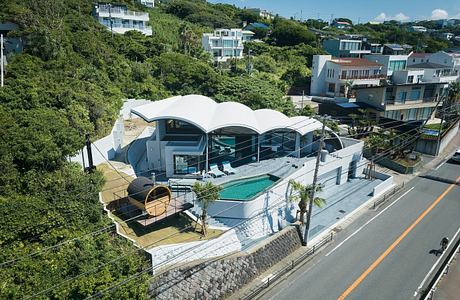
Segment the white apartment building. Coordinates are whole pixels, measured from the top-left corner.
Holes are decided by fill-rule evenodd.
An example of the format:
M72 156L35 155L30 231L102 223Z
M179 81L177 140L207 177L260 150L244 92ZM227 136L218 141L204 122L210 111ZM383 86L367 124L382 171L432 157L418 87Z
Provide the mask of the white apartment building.
M433 53L430 57L430 62L450 67L455 69L460 70L460 52L452 52L438 51L440 52Z
M212 33L204 33L202 37L202 45L203 49L212 55L215 61L220 62L224 62L232 58L242 58L244 49L243 42L243 33L242 29L217 29Z
M123 34L128 31L135 30L140 32L148 36L152 35L152 28L148 25L149 19L149 14L142 12L129 11L125 5L105 4L96 4L93 11L94 16L99 22L110 30L115 33Z
M255 14L264 19L268 19L269 20L274 19L274 18L273 14L266 10L258 8L249 8L247 10Z
M139 2L143 5L147 7L152 8L155 6L154 0L136 0Z
M317 96L340 97L346 97L351 86L372 86L380 84L380 80L386 78L382 71L384 65L372 61L360 58L334 58L330 55L313 55L311 85L310 94Z

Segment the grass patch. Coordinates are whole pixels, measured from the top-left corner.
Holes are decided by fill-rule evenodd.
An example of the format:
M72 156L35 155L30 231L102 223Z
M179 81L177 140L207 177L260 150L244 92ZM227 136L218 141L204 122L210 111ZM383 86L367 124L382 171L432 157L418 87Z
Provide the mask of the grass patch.
M102 199L104 203L108 203L116 199L118 197L114 197L114 192L123 196L130 182L134 180L134 178L122 172L117 172L110 166L106 164L101 164L97 166L97 170L102 173L106 181L103 188L102 195Z
M219 236L223 231L208 228L208 234L206 238L203 238L201 234L201 226L182 213L169 217L157 223L147 226L143 226L134 221L130 221L128 224L124 223L120 216L115 216L115 219L120 223L120 231L124 234L136 241L137 244L142 247L150 248L162 245L182 243L210 239Z

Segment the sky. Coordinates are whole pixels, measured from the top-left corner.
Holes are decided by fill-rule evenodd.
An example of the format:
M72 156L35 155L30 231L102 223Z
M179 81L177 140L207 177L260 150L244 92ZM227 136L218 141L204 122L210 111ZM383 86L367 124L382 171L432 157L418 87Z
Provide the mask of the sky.
M460 18L460 0L361 0L318 0L314 1L308 0L208 0L208 2L215 3L224 3L233 4L237 6L251 8L253 7L265 9L285 17L293 17L296 19L320 18L324 20L340 17L350 18L354 22L383 21L387 20L408 21L433 19Z

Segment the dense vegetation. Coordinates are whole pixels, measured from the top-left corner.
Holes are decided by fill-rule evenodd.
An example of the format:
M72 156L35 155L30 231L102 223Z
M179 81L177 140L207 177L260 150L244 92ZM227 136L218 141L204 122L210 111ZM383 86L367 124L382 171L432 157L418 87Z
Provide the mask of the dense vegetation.
M257 33L265 42L246 43L247 60L232 61L229 65L213 66L209 55L201 50L201 34L218 27L241 27L243 21L260 22L260 18L246 10L223 4L209 4L202 0L172 0L153 9L147 9L134 1L124 0L130 9L149 11L154 34L150 38L134 32L113 36L91 16L93 0L3 0L0 9L0 22L11 21L19 24L20 30L11 34L22 36L26 42L23 54L9 57L5 85L0 91L0 203L0 263L17 258L24 258L0 268L0 299L20 298L48 289L43 298L76 299L85 298L148 267L149 263L130 243L114 234L113 229L79 239L73 239L111 225L110 221L102 212L97 196L104 182L100 173L86 174L78 166L68 163L66 158L74 154L82 147L86 133L96 138L106 134L122 104L122 98L144 98L156 100L173 95L194 93L207 95L218 101L239 101L255 109L273 108L290 115L298 113L285 95L292 88L305 88L309 80L312 54L323 53L316 37L307 30L307 25L277 17L269 24L271 29ZM144 297L146 277L144 276L117 289L105 298L131 299ZM359 32L367 32L376 38L391 40L388 34L396 28L355 26ZM33 254L61 242L67 242L60 247ZM402 41L417 43L419 38ZM302 114L313 113L306 110Z

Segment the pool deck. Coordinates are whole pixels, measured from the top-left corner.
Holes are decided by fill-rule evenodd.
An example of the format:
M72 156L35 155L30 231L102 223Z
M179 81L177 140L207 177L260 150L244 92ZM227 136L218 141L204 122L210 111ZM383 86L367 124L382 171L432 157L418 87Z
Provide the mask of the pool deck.
M378 179L371 181L361 177L350 180L345 184L328 187L318 195L326 200L326 205L320 208L314 207L312 212L312 216L310 228L309 240L313 238L346 216L371 198L374 187L381 183L382 181ZM234 219L215 217L215 219L226 226L231 227L235 226L241 223L244 219ZM249 245L254 243L244 243Z

